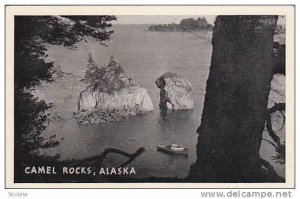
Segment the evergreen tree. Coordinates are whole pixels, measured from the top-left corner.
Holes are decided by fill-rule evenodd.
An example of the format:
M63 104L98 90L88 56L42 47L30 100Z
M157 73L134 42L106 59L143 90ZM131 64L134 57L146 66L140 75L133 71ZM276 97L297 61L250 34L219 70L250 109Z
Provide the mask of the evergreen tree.
M124 88L125 84L125 83L120 77L120 75L124 72L121 66L118 62L117 63L112 55L110 58L110 60L108 64L104 66L99 68L94 61L92 56L93 55L89 54L87 69L84 77L81 81L86 82L84 83L88 84L87 88L92 90L93 91L98 90L96 91L111 93L122 88Z
M89 53L88 57L88 61L87 68L84 78L80 81L82 81L90 85L94 85L99 77L99 68L96 64L93 58L91 53Z
M273 43L273 37L277 21L277 16L217 16L212 40L213 48L210 70L207 82L205 99L201 122L201 124L197 131L198 135L197 150L197 159L190 171L189 180L200 182L249 182L283 182L282 178L276 174L273 167L265 160L260 157L260 147L265 126L266 115L268 114L268 99L273 73L272 57Z
M101 43L110 38L111 31L107 29L111 24L111 20L116 20L115 16L73 16L15 16L14 71L14 142L15 182L21 182L24 177L24 166L30 164L37 163L39 160L38 148L45 147L54 146L58 144L54 142L43 144L43 139L41 136L42 131L46 128L47 115L45 112L51 105L33 96L27 89L33 88L41 83L41 81L52 81L53 67L53 63L45 60L47 50L46 45L60 45L68 47L72 47L80 41L85 41L87 37Z
M120 65L120 64L115 61L114 56L110 56L110 60L107 66L106 67L107 71L110 71L108 72L113 73L113 75L117 77L122 73L124 72Z

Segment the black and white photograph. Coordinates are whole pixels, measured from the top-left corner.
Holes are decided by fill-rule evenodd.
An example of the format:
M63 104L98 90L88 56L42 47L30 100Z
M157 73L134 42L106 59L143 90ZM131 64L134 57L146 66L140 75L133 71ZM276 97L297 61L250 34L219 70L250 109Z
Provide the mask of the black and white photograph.
M129 186L136 184L154 187L158 184L168 187L184 183L187 188L209 183L210 188L225 183L238 184L242 187L257 183L263 183L262 188L272 183L294 187L294 114L293 73L294 67L292 46L289 31L293 30L293 7L282 5L283 12L269 12L253 14L245 9L245 14L232 14L201 12L161 14L160 7L154 7L158 14L124 14L111 11L86 14L71 13L59 14L20 12L7 16L7 20L13 22L12 33L7 41L12 47L6 53L11 55L10 65L6 65L6 83L11 89L6 90L6 126L6 166L11 173L7 187L20 187L30 184L33 188L45 183L61 185L72 183L96 184L99 188L103 185L113 188L124 183ZM292 82L287 86L287 73ZM7 6L13 11L17 6ZM184 10L185 6L175 8ZM12 24L6 23L6 28Z

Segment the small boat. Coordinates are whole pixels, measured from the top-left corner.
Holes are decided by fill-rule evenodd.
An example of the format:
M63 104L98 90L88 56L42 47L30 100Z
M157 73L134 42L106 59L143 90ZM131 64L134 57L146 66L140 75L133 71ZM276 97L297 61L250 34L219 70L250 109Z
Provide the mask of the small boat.
M169 145L165 145L167 146L162 145L158 145L157 148L157 150L162 152L170 154L183 155L188 156L188 148L186 148L182 146L175 144L171 144Z

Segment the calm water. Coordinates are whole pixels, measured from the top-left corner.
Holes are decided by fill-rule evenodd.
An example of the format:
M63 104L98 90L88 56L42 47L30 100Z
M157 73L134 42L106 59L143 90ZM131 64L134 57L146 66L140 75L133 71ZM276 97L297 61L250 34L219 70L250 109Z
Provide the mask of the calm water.
M211 43L206 32L196 33L170 32L149 32L146 25L117 25L113 27L115 32L106 47L95 42L79 43L76 51L60 47L50 47L48 52L50 60L66 72L71 72L76 76L59 78L55 83L44 84L37 90L37 95L54 104L53 113L60 116L63 120L50 124L44 136L51 136L54 132L59 140L63 138L60 145L53 149L48 149L43 153L52 154L59 153L62 159L69 159L74 158L79 159L101 154L105 148L113 147L133 153L140 147L145 147L147 150L128 166L135 166L138 177L153 176L173 176L184 177L188 174L190 166L196 159L196 152L195 148L197 140L196 130L200 124L205 94L206 81L208 76L212 49ZM106 64L112 54L118 62L120 62L126 73L142 86L147 89L154 105L154 110L144 115L113 123L90 125L80 125L71 117L79 92L87 86L80 82L86 68L87 58L90 51L97 64L101 66ZM190 81L193 86L194 109L189 111L180 111L161 116L159 108L159 90L154 83L156 79L165 72L175 72ZM175 141L189 148L189 157L172 157L156 151L156 145L161 144L167 144ZM127 159L117 155L109 155L105 162L105 166L116 166Z

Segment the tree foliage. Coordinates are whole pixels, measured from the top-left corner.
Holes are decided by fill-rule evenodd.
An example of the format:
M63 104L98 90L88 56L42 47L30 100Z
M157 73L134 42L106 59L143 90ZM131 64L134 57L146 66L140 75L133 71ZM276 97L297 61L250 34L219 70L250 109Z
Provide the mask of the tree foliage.
M192 30L203 29L207 29L209 25L206 20L205 17L198 17L197 19L191 18L189 18L181 20L180 25L183 30Z
M93 91L98 90L96 91L111 93L116 90L120 90L120 89L124 88L125 84L124 80L122 80L122 76L120 75L124 72L120 64L116 62L113 56L110 57L110 61L109 62L106 66L100 67L97 66L90 52L88 56L88 60L87 69L84 78L80 81L82 81L88 84L88 89L90 89Z
M108 22L117 19L113 16L62 16L64 17L56 16L38 16L40 17L32 16L16 16L15 19L15 85L18 89L38 85L40 81L51 81L51 74L54 72L51 70L53 63L45 62L46 54L46 43L56 45L61 45L70 47L79 42L88 39L86 38L91 38L97 41L102 42L109 39L112 31L106 29L112 25Z
M96 64L93 58L91 53L89 53L88 57L88 61L87 68L84 78L80 81L82 81L90 85L94 85L100 75L97 73L102 72L98 66Z
M116 20L116 16L16 16L15 18L14 79L14 101L15 153L15 166L21 164L20 161L26 161L26 157L37 153L39 147L48 147L58 145L54 141L43 145L43 139L40 134L45 128L45 124L48 116L45 111L52 105L44 102L33 96L27 89L33 88L41 83L41 81L52 81L53 67L53 62L46 62L47 53L47 45L60 45L73 48L75 44L81 41L85 41L89 38L102 43L110 38L112 31L108 29L111 25L111 20Z

